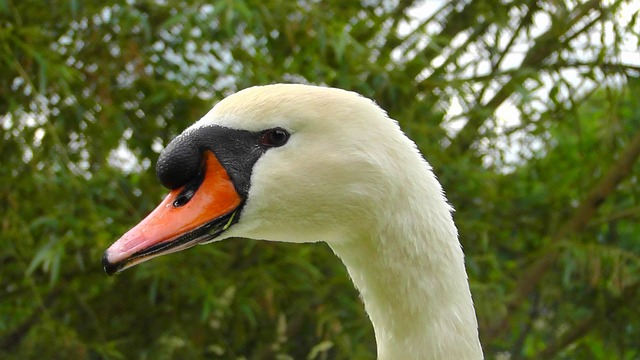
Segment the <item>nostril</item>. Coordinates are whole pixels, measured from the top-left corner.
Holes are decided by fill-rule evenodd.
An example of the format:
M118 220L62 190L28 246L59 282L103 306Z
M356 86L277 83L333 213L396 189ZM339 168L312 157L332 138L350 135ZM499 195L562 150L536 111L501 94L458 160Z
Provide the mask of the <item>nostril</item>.
M200 166L198 172L187 181L182 190L175 199L172 204L174 208L182 207L188 203L193 197L196 193L202 183L203 183L206 171L206 163L203 161Z
M196 189L192 188L188 188L190 189L186 189L182 192L177 197L172 204L175 207L181 207L188 203L195 194Z

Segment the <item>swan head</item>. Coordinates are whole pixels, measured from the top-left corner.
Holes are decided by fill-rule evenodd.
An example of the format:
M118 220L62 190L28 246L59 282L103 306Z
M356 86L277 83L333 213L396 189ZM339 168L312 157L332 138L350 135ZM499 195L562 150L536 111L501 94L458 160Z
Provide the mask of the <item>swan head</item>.
M161 154L156 168L159 181L170 190L169 194L151 214L112 245L103 255L103 264L108 274L117 272L157 256L185 249L198 244L238 237L272 241L341 243L352 241L372 227L390 194L390 184L395 182L400 168L417 159L423 161L412 142L405 137L395 122L373 102L355 93L342 90L304 85L280 84L246 89L224 99L202 118L170 143Z

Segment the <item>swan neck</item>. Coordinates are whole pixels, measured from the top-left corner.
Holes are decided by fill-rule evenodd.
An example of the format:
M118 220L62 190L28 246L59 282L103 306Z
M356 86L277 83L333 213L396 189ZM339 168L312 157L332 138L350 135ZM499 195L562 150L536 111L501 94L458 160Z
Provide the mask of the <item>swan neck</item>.
M378 221L374 230L356 240L331 246L345 264L356 287L360 292L373 325L380 359L483 359L478 335L476 315L473 306L464 263L464 256L457 237L457 231L452 219L450 209L442 193L423 198L401 198L400 203L413 205L407 207L388 205L396 210L383 221ZM419 208L421 204L429 204L429 207Z

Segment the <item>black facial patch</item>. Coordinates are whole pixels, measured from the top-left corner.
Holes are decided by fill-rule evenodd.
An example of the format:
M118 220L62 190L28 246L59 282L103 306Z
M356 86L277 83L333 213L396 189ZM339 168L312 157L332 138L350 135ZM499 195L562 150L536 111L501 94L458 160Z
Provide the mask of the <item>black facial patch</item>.
M203 156L205 151L212 151L226 171L233 183L238 193L245 199L248 194L252 169L255 163L268 148L260 144L260 140L265 131L257 132L232 129L215 125L210 125L188 131L175 138L161 153L156 166L157 177L164 186L170 189L177 189L187 184L200 173L203 165Z

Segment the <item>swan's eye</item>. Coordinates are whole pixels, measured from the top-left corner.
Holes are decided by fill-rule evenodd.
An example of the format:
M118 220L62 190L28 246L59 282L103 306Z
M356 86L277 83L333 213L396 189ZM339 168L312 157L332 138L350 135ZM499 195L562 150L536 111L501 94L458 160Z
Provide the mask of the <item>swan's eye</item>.
M260 139L260 144L267 147L278 147L284 145L288 141L290 134L285 130L281 128L274 128L265 131L262 135Z

